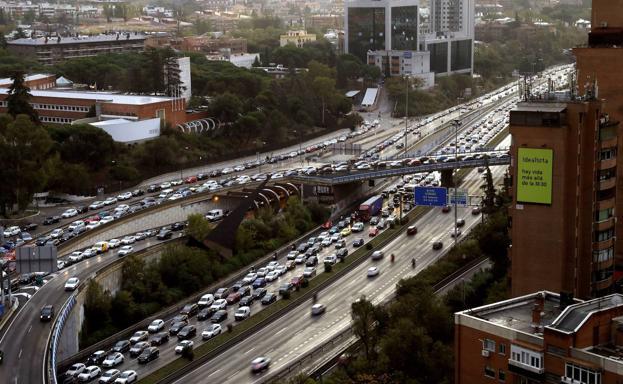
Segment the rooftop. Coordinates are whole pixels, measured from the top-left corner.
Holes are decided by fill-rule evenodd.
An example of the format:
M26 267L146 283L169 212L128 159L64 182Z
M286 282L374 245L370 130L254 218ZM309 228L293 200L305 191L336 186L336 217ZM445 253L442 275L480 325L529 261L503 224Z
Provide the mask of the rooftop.
M49 74L32 74L34 75L29 75L25 76L24 80L28 82L29 81L33 81L37 80L46 79L50 77L55 77L55 75ZM13 84L13 80L10 78L0 78L0 87L7 87Z
M175 98L158 96L136 95L126 95L103 92L87 92L65 91L43 90L31 90L32 97L44 97L57 98L94 100L116 104L139 105L143 105L162 102L171 101ZM8 88L0 89L0 95L4 95L8 93Z
M546 326L552 323L562 312L559 295L548 291L541 291L535 293L464 311L459 313L485 320L493 324L528 333L534 333L534 328L532 315L535 305L542 300L543 304L540 319L540 326Z
M548 112L559 113L564 111L567 107L566 103L553 102L545 100L535 102L521 102L517 104L513 111L522 112Z
M119 40L143 41L148 37L143 34L137 34L127 32L129 33L112 34L104 35L106 34L91 36L65 37L61 37L59 43L56 37L49 37L46 42L46 37L34 38L23 38L10 41L7 42L8 45L67 45L79 43L85 43L108 42Z
M575 332L593 313L621 306L623 306L623 295L619 294L611 295L572 305L566 308L558 318L547 327L555 330L570 333Z

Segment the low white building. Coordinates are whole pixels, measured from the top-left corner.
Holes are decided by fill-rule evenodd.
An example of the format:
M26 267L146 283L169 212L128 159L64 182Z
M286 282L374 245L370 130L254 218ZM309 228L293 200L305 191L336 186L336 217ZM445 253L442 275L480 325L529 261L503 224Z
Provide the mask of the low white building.
M407 76L419 78L423 81L423 88L430 88L434 86L435 82L435 73L430 70L430 51L411 51L392 50L388 51L368 51L368 64L377 66L385 76Z
M114 141L129 144L148 140L156 138L160 135L161 119L157 118L135 121L120 118L116 119L105 120L88 123L91 125L100 128L109 134Z

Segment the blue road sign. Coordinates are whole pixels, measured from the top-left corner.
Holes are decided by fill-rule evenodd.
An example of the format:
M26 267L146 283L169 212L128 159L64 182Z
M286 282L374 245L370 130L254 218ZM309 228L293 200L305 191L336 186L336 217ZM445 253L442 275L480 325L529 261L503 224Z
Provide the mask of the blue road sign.
M464 207L468 205L468 194L466 189L458 189L450 188L448 191L448 196L449 200L448 204L453 205L463 206Z
M447 189L438 187L415 187L415 205L420 206L443 206L447 205Z

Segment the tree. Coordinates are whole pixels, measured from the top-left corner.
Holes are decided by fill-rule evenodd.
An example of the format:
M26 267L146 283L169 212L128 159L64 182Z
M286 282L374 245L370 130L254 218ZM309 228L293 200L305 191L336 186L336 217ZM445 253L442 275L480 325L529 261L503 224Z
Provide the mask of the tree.
M236 121L242 111L242 103L240 99L236 96L228 92L223 94L216 97L212 102L209 107L210 114L218 119L224 123L230 123Z
M15 117L20 114L24 114L30 117L33 122L39 123L38 115L28 101L31 99L30 88L25 85L25 80L24 73L20 71L17 71L11 76L12 84L9 88L8 95L6 99L8 113L12 116Z
M321 98L322 104L321 120L323 127L325 124L325 115L326 103L327 99L331 97L335 92L335 80L324 76L320 76L313 79L312 87L316 95Z
M484 191L483 206L483 212L488 214L493 212L496 208L496 191L492 175L490 168L488 164L488 157L485 157L485 166L486 170L485 179L485 184L481 187Z
M380 321L384 313L382 307L375 307L371 302L364 298L361 299L351 304L351 315L353 322L353 331L363 346L365 355L366 362L372 365L376 359L376 350L380 337Z
M207 219L205 219L203 215L199 214L192 214L188 216L188 225L186 231L187 234L192 237L198 241L203 241L203 240L213 228Z

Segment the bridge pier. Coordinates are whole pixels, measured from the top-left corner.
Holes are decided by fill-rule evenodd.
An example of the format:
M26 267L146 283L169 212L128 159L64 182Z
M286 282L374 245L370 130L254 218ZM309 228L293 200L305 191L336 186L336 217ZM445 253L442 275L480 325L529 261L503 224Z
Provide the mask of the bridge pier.
M455 186L455 183L453 177L453 169L448 169L450 170L443 170L439 173L441 173L441 185L442 187L451 188Z
M347 183L331 185L313 185L303 184L303 193L304 199L318 202L318 203L332 207L332 211L339 211L349 206L356 201L366 197L374 187L374 185L370 186L369 180L360 180ZM382 180L376 180L374 184L378 185Z

